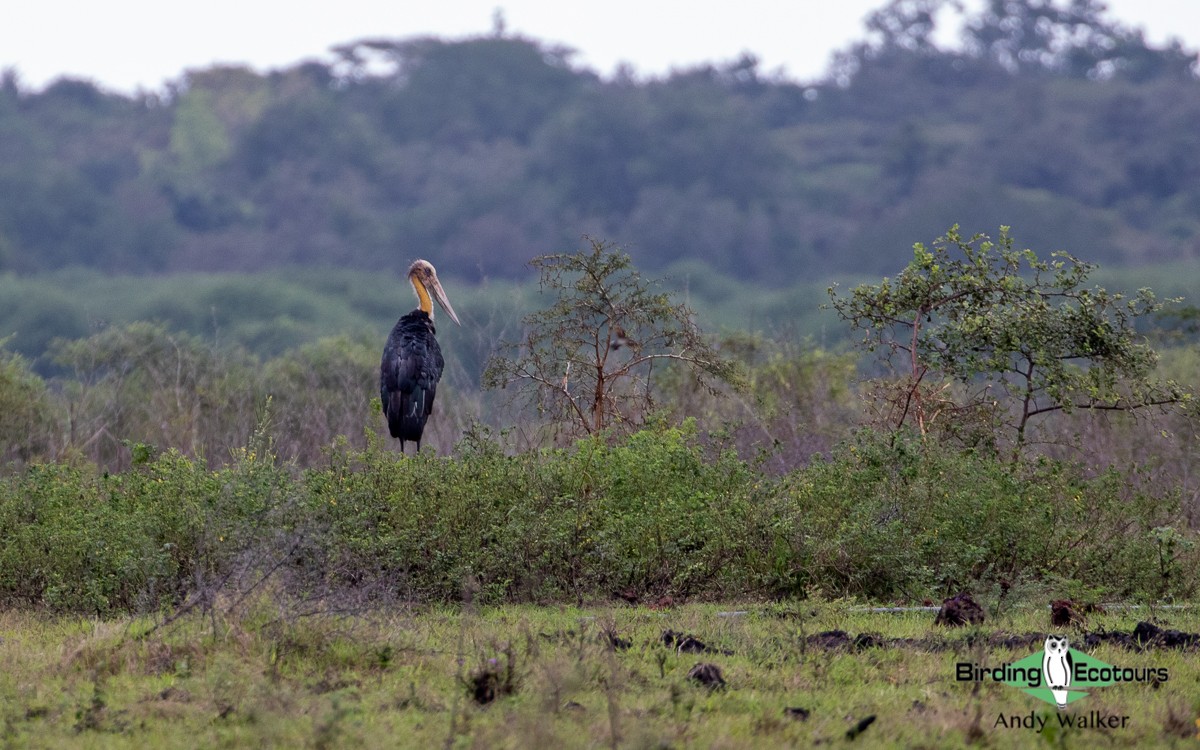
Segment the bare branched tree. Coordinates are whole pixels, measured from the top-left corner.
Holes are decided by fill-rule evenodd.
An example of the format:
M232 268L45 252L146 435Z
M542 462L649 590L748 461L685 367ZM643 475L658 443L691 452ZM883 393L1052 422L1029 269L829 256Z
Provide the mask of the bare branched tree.
M690 308L674 302L670 294L656 290L657 284L643 279L633 267L630 257L612 245L589 237L590 251L539 256L530 262L539 272L542 292L554 295L549 307L526 316L522 341L502 343L499 352L490 359L483 376L484 388L518 387L518 396L536 409L539 417L575 435L593 434L611 428L627 432L641 426L653 406L652 381L656 368L682 364L704 386L713 390L718 382L737 384L741 380L738 366L711 346L695 322Z

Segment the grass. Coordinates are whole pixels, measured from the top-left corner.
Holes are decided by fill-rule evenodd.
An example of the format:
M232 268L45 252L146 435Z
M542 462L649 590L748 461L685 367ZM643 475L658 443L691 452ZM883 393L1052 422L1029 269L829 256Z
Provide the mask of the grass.
M377 747L774 747L848 744L847 732L871 716L877 717L852 742L861 747L959 747L974 740L990 747L1026 747L1040 739L1062 746L1183 747L1198 734L1200 662L1195 651L1159 650L1136 653L1106 643L1087 653L1119 667L1168 667L1171 679L1159 685L1119 684L1096 690L1068 711L1130 716L1125 729L1080 729L1052 732L1055 709L1003 684L955 682L958 660L994 665L1019 660L1035 649L968 646L969 631L936 628L932 612L880 613L859 610L842 600L739 605L694 604L664 609L631 606L450 608L306 614L264 596L251 607L188 615L158 628L147 618L94 620L11 611L0 613L0 737L7 748ZM833 629L893 638L945 639L945 650L886 647L855 652L810 645L807 636ZM1119 610L1089 616L1088 630L1130 630L1138 620L1155 614L1165 627L1200 631L1200 613L1193 609ZM1033 606L993 617L983 632L1044 633L1049 627L1047 610ZM719 652L682 654L661 644L665 629L693 635ZM711 691L686 679L697 662L712 662L722 671L727 689ZM994 726L999 716L1043 716L1052 722L1048 732ZM482 682L497 696L484 706L472 697ZM612 650L607 633L629 641L629 648ZM786 708L804 708L808 719L792 718Z

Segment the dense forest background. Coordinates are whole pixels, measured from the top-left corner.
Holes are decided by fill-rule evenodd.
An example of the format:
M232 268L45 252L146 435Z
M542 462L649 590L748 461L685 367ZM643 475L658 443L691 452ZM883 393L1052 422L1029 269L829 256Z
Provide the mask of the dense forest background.
M1195 52L1174 44L1159 48L1106 14L1099 3L993 2L965 23L961 44L949 50L933 42L939 0L894 0L869 17L863 40L834 56L826 79L803 83L764 73L753 56L643 80L631 72L606 79L572 64L569 49L503 33L469 39L358 40L339 47L333 63L308 62L267 74L230 66L191 71L162 91L131 97L108 93L88 81L65 79L33 91L10 69L0 81L0 324L10 348L37 359L55 337L82 337L109 321L147 319L273 353L328 333L385 326L410 304L399 277L414 256L433 260L477 328L489 320L512 320L534 255L576 248L585 234L622 244L639 268L673 278L707 322L749 329L790 321L802 333L822 335L815 312L826 281L894 273L911 257L911 243L930 240L957 222L969 233L1011 224L1018 241L1041 251L1065 250L1107 269L1155 267L1173 293L1200 252L1200 95ZM753 287L753 307L737 306Z

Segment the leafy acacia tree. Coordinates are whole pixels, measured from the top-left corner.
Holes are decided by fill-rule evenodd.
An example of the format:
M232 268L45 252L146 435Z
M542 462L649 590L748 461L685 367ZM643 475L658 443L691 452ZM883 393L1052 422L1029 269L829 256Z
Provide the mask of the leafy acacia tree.
M590 251L539 256L530 262L539 271L541 288L555 296L549 306L524 318L525 332L521 341L502 344L500 352L490 359L483 376L484 388L502 388L513 384L542 417L574 434L592 434L611 428L626 430L640 426L653 405L651 382L656 368L673 364L682 365L705 387L715 388L715 381L737 383L740 371L707 342L686 305L674 303L669 293L659 292L633 268L630 257L608 243L589 238Z
M1005 226L995 242L981 233L964 240L956 225L929 247L916 243L912 262L895 278L858 286L845 298L830 289L834 310L862 334L862 345L869 351L882 351L889 366L900 376L879 382L877 392L885 421L895 429L914 425L925 435L938 422L963 422L965 414L984 418L991 427L1009 428L1016 456L1027 443L1031 420L1044 414L1079 410L1128 411L1180 403L1191 396L1180 384L1153 378L1156 354L1135 331L1136 320L1160 310L1164 304L1145 288L1131 297L1085 285L1093 266L1059 252L1049 261L1041 260L1030 250L1016 250Z

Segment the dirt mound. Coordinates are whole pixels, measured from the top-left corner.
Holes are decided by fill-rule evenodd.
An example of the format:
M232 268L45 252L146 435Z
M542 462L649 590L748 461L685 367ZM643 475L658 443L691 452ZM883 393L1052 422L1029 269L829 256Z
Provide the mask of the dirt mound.
M1102 643L1114 643L1136 652L1158 649L1172 649L1191 650L1200 649L1200 633L1190 633L1173 629L1163 629L1149 622L1144 621L1138 623L1130 633L1123 633L1119 631L1104 631L1084 634L1083 645L1089 648Z
M726 688L726 683L719 668L716 665L708 663L697 663L687 674L688 679L706 687L710 690L718 690Z
M944 601L935 621L936 625L951 627L961 627L969 624L974 625L983 623L985 618L983 609L973 598L969 593L960 593Z
M1051 625L1056 627L1079 626L1086 625L1088 614L1096 612L1104 613L1103 607L1090 602L1078 603L1069 599L1051 600Z
M726 655L733 655L732 651L714 648L708 645L691 635L677 632L672 630L665 630L661 637L663 644L672 649L681 653L716 653Z

